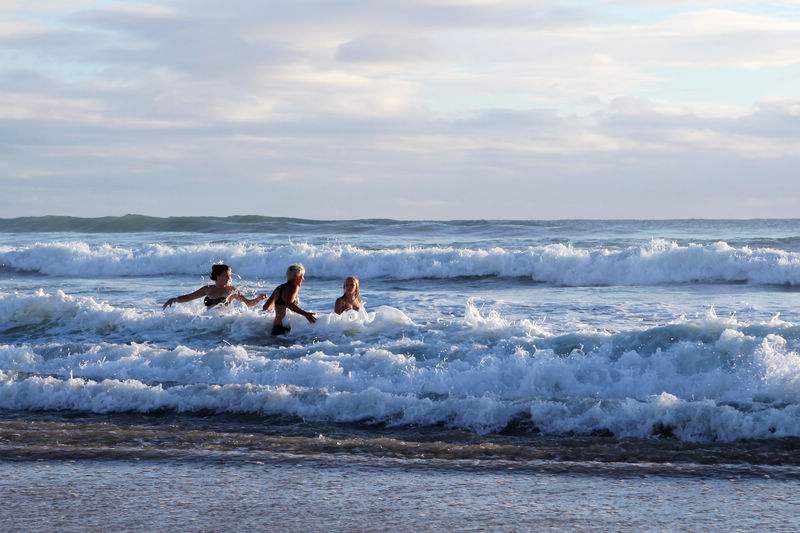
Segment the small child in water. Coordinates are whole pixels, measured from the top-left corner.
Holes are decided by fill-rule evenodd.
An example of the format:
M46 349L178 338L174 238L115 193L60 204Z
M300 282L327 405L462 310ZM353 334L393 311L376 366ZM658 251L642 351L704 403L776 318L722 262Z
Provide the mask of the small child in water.
M344 294L335 301L335 314L341 314L345 311L350 309L358 311L363 304L363 300L359 299L359 279L353 276L348 276L344 282Z

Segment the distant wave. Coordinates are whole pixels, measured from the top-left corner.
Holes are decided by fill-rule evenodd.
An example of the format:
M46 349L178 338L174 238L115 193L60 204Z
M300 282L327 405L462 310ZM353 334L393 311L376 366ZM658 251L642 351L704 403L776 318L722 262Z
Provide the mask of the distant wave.
M88 218L67 216L22 217L9 219L0 219L0 232L16 233L37 232L115 233L178 232L200 233L237 232L270 232L276 230L285 231L292 228L299 229L305 226L317 226L319 222L309 220L249 215L245 216L213 217L194 216L186 217L156 217L131 214L125 216Z
M480 220L428 221L403 221L384 219L320 220L252 215L219 217L207 216L184 216L158 217L130 214L123 216L113 216L92 218L65 216L22 217L6 219L0 218L0 233L155 233L205 233L234 235L247 233L264 234L334 234L344 232L357 234L371 231L390 234L425 234L446 228L467 230L479 234L483 231L490 233L496 232L498 223L527 232L530 228L546 228L563 224L543 221L515 221L503 222Z
M742 229L751 236L763 237L765 242L789 236L791 242L796 243L800 219L761 219L739 220L691 219L655 220L409 220L374 219L320 220L252 215L216 217L212 216L180 216L160 217L129 214L123 216L89 217L55 216L0 218L0 233L148 233L159 232L229 234L273 234L320 235L349 233L355 235L369 233L387 236L395 235L462 234L491 238L500 236L529 237L533 234L545 238L555 235L579 239L584 236L619 237L634 235L658 236L707 234L728 236L723 238L729 241L741 234Z
M95 245L80 241L49 242L20 246L0 246L0 268L11 271L84 278L146 275L205 274L214 262L227 262L238 274L251 278L281 278L288 264L299 261L305 265L311 276L321 279L339 279L355 273L362 279L447 279L466 277L529 278L534 281L567 286L640 285L679 283L720 283L741 282L761 284L800 285L800 253L767 248L733 247L725 243L679 245L674 241L654 239L647 243L618 250L603 248L587 249L558 244L530 247L524 249L486 248L475 249L434 246L397 247L380 249L369 249L343 244L317 245L302 243L268 246L247 243L209 244L178 246L155 243L135 248L107 244Z

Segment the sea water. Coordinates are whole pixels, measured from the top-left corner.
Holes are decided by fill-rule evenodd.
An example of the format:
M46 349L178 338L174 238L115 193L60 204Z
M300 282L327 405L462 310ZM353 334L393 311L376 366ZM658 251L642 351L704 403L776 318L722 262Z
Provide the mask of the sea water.
M797 489L800 473L800 220L320 221L258 217L151 217L131 216L94 219L51 217L0 219L0 460L8 471L45 460L53 469L100 460L115 465L113 477L136 461L149 461L158 472L183 468L186 463L271 471L261 489L286 482L281 469L296 459L316 475L333 470L352 477L396 471L387 477L414 493L413 486L454 476L485 476L478 485L520 484L530 490L547 475L553 487L643 476L649 479L746 480L780 505L769 520L773 527L795 528L796 498L779 499ZM317 314L316 324L288 312L289 335L270 336L274 313L236 303L207 311L200 299L161 310L165 300L206 286L212 263L230 264L236 286L249 296L270 292L285 279L286 266L300 261L307 269L300 306ZM359 277L364 308L336 316L332 306L349 274ZM563 487L547 497L579 514L583 497L570 498ZM496 507L483 524L518 531ZM578 522L537 522L539 529L575 527ZM19 482L53 486L28 473ZM524 498L513 500L515 512L525 509Z

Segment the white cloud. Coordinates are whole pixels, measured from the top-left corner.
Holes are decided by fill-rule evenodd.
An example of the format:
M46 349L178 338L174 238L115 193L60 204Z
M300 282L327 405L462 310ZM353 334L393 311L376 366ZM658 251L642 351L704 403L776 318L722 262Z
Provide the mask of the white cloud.
M653 25L625 28L608 28L599 30L603 35L596 38L603 46L607 46L611 55L651 66L667 66L698 67L719 66L750 69L790 65L798 61L800 54L800 23L773 17L719 10L682 13Z
M444 55L441 50L426 38L393 34L385 34L383 35L368 35L351 40L343 44L338 48L337 59L346 62L386 62L395 63L436 61L442 59Z
M482 217L523 218L530 216L644 216L643 201L655 192L664 203L652 216L779 216L767 208L800 187L789 182L800 157L800 103L766 75L733 100L729 78L716 80L708 73L709 97L687 97L694 74L718 67L743 80L767 70L796 65L800 54L800 22L777 8L754 14L736 6L754 8L754 3L709 2L674 5L667 11L615 19L627 3L591 3L455 1L371 1L223 2L202 0L159 3L119 2L6 2L0 31L0 182L14 183L0 203L5 216L49 212L84 204L63 199L87 189L105 200L96 209L144 210L156 214L190 214L209 201L219 178L245 193L237 212L262 212L263 198L304 188L303 213L276 212L272 205L267 214L337 218L336 199L357 197L363 200L363 215L402 218L467 218L479 210ZM724 177L731 191L714 214L706 204L669 203L675 184L712 188ZM153 189L169 189L176 212L162 213Z

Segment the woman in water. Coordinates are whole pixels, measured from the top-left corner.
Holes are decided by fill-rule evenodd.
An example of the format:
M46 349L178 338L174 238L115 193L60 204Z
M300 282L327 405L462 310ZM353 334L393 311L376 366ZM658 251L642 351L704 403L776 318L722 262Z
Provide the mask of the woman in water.
M298 306L299 301L298 296L300 287L304 280L305 270L302 264L293 264L286 271L287 282L276 287L263 306L263 310L267 310L275 306L275 317L272 330L272 335L279 335L290 332L291 327L283 325L283 320L285 316L287 308L303 316L312 324L316 322L316 318L313 313L305 311Z
M353 310L358 311L363 304L363 300L359 299L359 279L353 276L348 276L344 282L344 294L335 301L335 314L341 314L347 310Z
M204 303L207 309L214 307L221 304L226 305L233 301L239 301L251 307L266 298L266 294L260 294L256 297L252 299L248 299L236 287L229 285L232 278L232 271L229 266L222 264L216 264L212 266L210 277L216 284L202 287L192 293L170 298L163 305L163 310L175 303L185 303L199 298L204 296Z

